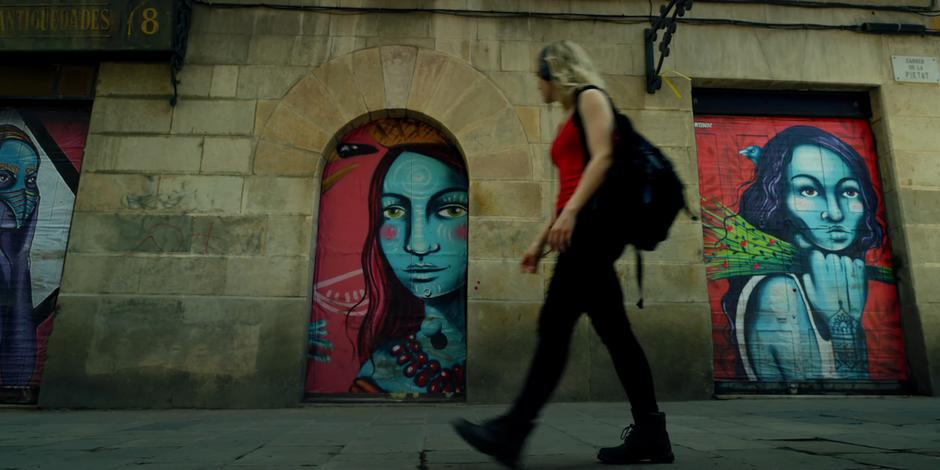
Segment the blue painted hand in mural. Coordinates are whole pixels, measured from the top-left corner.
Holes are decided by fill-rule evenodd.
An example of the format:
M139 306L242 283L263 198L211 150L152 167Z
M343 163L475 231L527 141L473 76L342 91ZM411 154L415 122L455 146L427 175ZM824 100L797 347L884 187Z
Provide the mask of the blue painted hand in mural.
M32 292L29 257L37 222L36 209L39 203L39 192L36 180L39 168L39 155L26 134L12 126L0 126L0 253L0 330L0 380L4 385L23 386L27 385L34 371L36 356L36 329L32 319Z

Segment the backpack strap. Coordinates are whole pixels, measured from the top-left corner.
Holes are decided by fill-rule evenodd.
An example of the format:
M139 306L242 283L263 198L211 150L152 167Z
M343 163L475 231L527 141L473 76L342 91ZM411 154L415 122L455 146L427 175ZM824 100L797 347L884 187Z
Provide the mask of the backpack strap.
M575 111L573 114L574 123L579 132L584 158L586 164L590 159L590 152L584 127L579 107L579 97L581 93L590 89L597 89L604 93L607 98L612 110L615 115L614 123L615 129L613 130L618 132L616 116L617 110L611 98L604 91L593 85L588 85L576 91L575 96ZM640 297L636 305L640 309L644 309L643 290L643 270L642 255L639 248L634 247L636 259L637 283Z

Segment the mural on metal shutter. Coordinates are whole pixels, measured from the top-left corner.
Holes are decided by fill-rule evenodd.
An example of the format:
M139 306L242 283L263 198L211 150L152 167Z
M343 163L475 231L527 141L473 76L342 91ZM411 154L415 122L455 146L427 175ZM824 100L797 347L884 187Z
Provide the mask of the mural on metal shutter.
M41 378L48 339L51 332L83 154L89 119L88 109L10 108L0 108L0 253L0 383L5 401L33 401Z
M466 348L466 295L468 231L468 176L460 153L434 127L413 119L382 119L356 129L342 138L326 164L322 180L314 280L314 289L308 353L307 393L393 393L457 395L463 393L465 382Z
M881 184L872 134L867 121L858 119L814 119L711 116L695 116L701 190L706 264L712 313L716 381L793 383L816 381L900 381L908 378L896 285L894 281Z

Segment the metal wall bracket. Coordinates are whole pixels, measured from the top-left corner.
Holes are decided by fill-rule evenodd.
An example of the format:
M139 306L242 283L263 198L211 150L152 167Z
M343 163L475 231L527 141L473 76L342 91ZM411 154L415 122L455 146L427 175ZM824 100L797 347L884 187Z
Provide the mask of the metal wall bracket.
M178 85L181 83L177 76L183 67L185 59L191 22L192 12L192 0L177 0L176 4L176 8L173 14L176 15L176 29L174 32L174 49L170 60L171 76L171 83L173 87L173 95L170 99L170 104L175 107L178 100Z
M669 56L671 39L676 30L678 18L684 16L686 12L692 8L693 0L670 0L669 4L661 6L659 16L652 19L652 28L644 30L645 41L647 92L653 94L662 87L662 81L661 72L665 58ZM655 56L655 45L660 30L664 30L663 37L658 46L659 54L658 62Z

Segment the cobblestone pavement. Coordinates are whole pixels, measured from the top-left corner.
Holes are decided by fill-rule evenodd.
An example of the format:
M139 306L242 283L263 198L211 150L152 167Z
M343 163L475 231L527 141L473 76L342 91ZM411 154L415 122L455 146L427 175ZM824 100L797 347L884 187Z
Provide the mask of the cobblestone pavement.
M488 458L469 449L447 424L458 415L478 420L499 413L505 407L476 405L347 404L309 406L295 409L253 410L55 411L17 408L0 408L0 469L199 469L206 468L261 469L498 469ZM720 400L664 403L677 460L673 466L633 466L678 469L940 469L940 398L849 398L841 397ZM611 403L551 404L526 449L525 466L534 469L578 469L603 468L593 460L598 447L615 443L628 419L627 406Z

